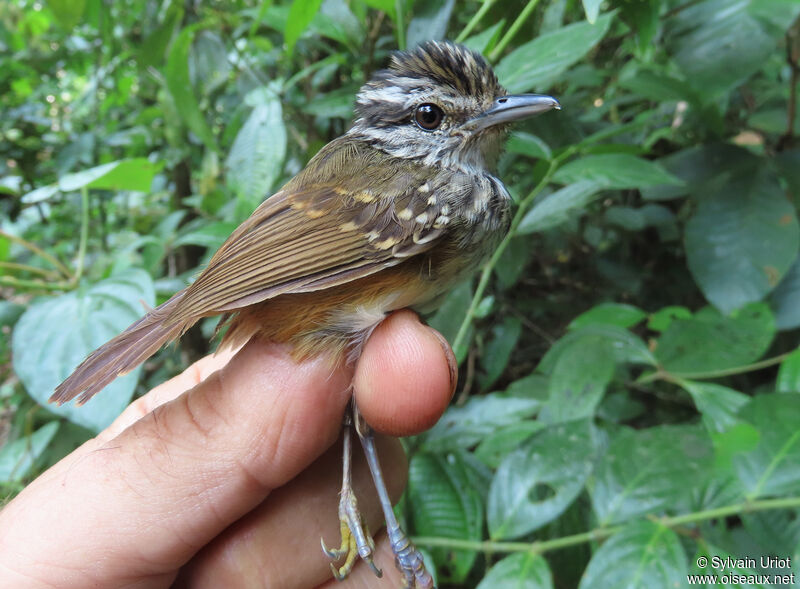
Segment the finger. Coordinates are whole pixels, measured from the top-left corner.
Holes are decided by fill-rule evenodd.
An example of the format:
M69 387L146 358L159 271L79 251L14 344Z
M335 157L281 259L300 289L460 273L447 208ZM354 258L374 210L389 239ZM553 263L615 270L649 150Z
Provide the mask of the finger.
M15 554L14 566L44 572L43 562L56 564L54 586L120 586L123 573L126 579L170 575L221 531L262 502L270 490L287 483L335 441L341 426L341 416L348 399L351 373L343 368L332 370L324 357L296 364L284 346L250 342L226 366L186 394L155 409L109 442L91 441L82 455L61 462L35 481L0 512L0 554ZM56 513L59 525L52 525Z
M181 572L175 587L205 588L261 586L306 589L331 580L330 559L321 551L320 538L329 546L339 546L338 504L342 473L341 444L336 444L315 461L311 467L288 484L274 491L266 502L230 527L199 553ZM353 466L353 484L360 509L370 531L375 532L382 526L383 518L368 468L356 442ZM402 492L407 470L405 455L399 443L395 439L379 438L379 452L390 495L396 500ZM362 561L355 566L352 582L364 578L370 581L365 587L399 587L399 574L396 570L390 550L388 555L382 552L375 564L384 569L384 578L379 580ZM337 586L344 588L352 585L345 583Z
M392 315L377 327L368 340L356 367L354 389L359 410L370 425L379 432L396 436L406 436L421 432L433 425L445 410L454 392L457 380L456 362L449 345L438 332L422 324L412 311L400 311Z
M194 387L215 372L221 369L233 358L240 348L233 349L227 347L213 354L204 357L194 363L181 373L167 381L156 386L151 391L135 400L116 418L112 424L97 436L104 441L109 440L119 434L133 423L159 406L178 397L182 393Z

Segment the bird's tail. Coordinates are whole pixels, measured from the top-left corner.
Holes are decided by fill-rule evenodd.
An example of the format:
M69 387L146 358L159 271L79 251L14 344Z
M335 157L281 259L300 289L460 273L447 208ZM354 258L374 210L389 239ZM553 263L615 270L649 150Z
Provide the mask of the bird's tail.
M164 303L149 312L119 335L106 343L89 355L75 370L69 377L56 388L49 401L61 404L69 401L79 395L78 404L83 404L117 377L128 373L148 358L166 343L178 337L195 322L196 318L175 321L173 313L184 295L183 290Z

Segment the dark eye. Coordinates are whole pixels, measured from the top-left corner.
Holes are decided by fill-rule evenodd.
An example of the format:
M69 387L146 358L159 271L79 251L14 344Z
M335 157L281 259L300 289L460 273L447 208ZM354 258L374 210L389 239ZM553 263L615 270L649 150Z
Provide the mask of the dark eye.
M416 124L421 128L428 131L433 130L439 127L443 121L444 115L443 111L435 104L426 103L417 107L414 117Z

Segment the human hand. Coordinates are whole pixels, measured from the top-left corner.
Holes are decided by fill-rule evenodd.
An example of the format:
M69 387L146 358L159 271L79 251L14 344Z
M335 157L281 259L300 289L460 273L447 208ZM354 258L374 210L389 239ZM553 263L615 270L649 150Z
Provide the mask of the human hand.
M296 365L285 346L252 342L237 351L204 358L178 376L135 401L111 426L41 475L0 512L0 587L114 588L125 587L312 587L333 585L329 561L320 548L320 536L333 545L339 538L337 508L341 477L341 444L336 445L351 380L361 413L377 432L407 436L432 426L444 410L455 386L455 362L448 345L435 331L421 324L413 312L396 312L374 331L355 369L341 367L332 371L322 357ZM400 578L384 533L377 534L375 563L385 571L380 580L361 562L341 587L399 587ZM361 459L355 461L354 484L362 513L372 531L383 522L367 467ZM381 441L381 459L390 492L398 498L406 481L405 457L396 439Z

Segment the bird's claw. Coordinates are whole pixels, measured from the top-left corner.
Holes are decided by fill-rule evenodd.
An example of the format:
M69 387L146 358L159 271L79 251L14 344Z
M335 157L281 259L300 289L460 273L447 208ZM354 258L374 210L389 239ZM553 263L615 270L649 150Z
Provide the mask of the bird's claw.
M333 563L329 563L335 578L340 581L348 576L359 557L369 566L377 577L382 577L382 572L373 561L374 543L367 527L363 522L357 507L355 497L350 490L343 490L339 508L341 544L338 548L328 548L323 539L321 539L322 550L328 557L335 561L345 559L343 564L338 567Z

